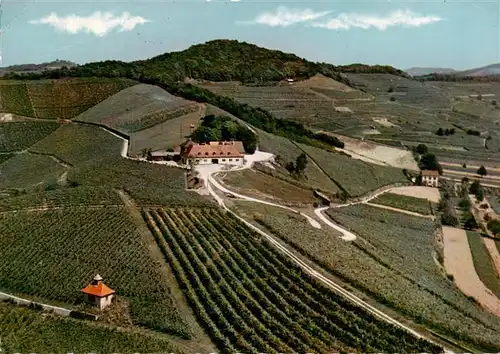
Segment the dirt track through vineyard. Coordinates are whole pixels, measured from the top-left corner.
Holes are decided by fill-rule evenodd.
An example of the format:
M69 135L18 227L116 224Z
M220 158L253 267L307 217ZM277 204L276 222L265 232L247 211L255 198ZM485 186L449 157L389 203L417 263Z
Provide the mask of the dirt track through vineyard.
M443 226L444 258L445 267L448 273L453 275L455 284L465 294L473 297L485 308L500 317L500 301L484 284L480 279L476 272L473 261L472 254L470 250L466 233L463 229L453 228L454 227Z

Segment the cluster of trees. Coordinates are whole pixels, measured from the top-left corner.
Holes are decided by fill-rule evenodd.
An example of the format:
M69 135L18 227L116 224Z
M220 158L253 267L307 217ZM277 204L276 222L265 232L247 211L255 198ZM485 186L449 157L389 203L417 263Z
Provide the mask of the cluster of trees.
M438 81L461 82L496 82L500 81L500 77L492 76L461 76L454 74L443 74L433 73L428 75L418 76L414 78L420 81Z
M449 128L444 129L440 127L440 128L437 129L436 134L436 135L441 136L446 135L444 136L454 135L455 133L455 129L453 128L449 129Z
M483 201L484 199L484 190L482 186L479 181L476 181L472 182L469 188L469 193L475 195L475 196L478 201Z
M443 172L442 166L439 163L435 154L429 152L428 147L424 144L418 144L414 149L415 157L421 170L431 170L438 171L441 175Z
M302 175L307 165L308 159L307 161L307 157L304 152L296 158L295 164L292 162L288 162L285 167L290 173L300 176Z
M441 222L443 225L454 226L458 226L459 220L456 214L452 199L454 192L454 188L452 184L448 183L442 183L443 191L441 200L438 207L441 212Z
M480 131L473 129L467 129L466 132L468 135L479 136L480 136L481 132L480 134Z
M201 119L202 123L190 136L193 141L200 143L205 143L211 141L219 141L223 140L226 141L237 140L242 142L246 153L251 154L256 150L257 144L257 137L250 129L236 122L229 117L225 116L208 115Z

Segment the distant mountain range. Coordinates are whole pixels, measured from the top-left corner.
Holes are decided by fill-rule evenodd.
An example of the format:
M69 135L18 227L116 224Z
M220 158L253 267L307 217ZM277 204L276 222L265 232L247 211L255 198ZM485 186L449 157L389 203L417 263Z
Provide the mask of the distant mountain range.
M403 70L410 75L415 76L429 75L434 73L439 74L450 74L455 75L461 77L472 77L495 76L500 76L500 63L498 64L493 64L481 67L460 71L455 70L450 68L442 68L420 67L414 67L409 69Z
M26 64L14 65L0 68L0 76L2 76L9 72L22 73L33 73L40 72L48 70L60 69L65 66L69 68L79 65L71 61L61 60L57 60L53 61L39 64Z

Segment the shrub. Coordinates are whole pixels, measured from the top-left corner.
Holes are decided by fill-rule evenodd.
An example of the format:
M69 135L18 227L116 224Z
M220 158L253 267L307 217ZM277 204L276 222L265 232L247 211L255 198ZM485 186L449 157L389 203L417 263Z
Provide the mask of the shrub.
M485 167L483 166L479 166L481 167L477 170L477 174L482 175L480 176L484 176L487 175L487 171Z
M444 134L443 127L442 129L441 127L437 129L436 134L437 135L439 136L443 136Z
M418 144L415 149L415 153L416 152L421 155L424 155L428 153L428 147L424 144Z
M469 188L469 193L473 194L477 194L477 193L482 187L479 181L473 181Z
M460 200L459 204L458 204L460 208L464 210L468 210L470 206L470 202L469 199L466 199L464 198Z
M465 212L462 219L464 224L464 228L470 230L475 229L479 226L478 225L474 217L469 211Z
M396 100L394 96L391 96L390 101L394 101L393 102Z
M489 221L488 220L487 227L495 236L498 234L500 234L500 220L494 219L493 219Z

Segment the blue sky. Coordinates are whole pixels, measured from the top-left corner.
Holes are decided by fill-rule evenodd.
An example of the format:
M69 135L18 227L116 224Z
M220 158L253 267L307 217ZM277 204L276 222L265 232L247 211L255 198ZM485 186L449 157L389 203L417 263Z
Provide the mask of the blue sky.
M144 0L127 1L95 0L3 0L2 65L43 62L58 59L66 59L80 63L110 59L126 60L145 59L165 52L184 49L193 44L221 38L242 40L266 47L291 52L311 60L338 64L360 63L392 65L402 69L417 66L450 67L457 69L465 69L500 62L499 2L443 0L399 1L277 1L247 0L234 1L178 0L174 1Z

